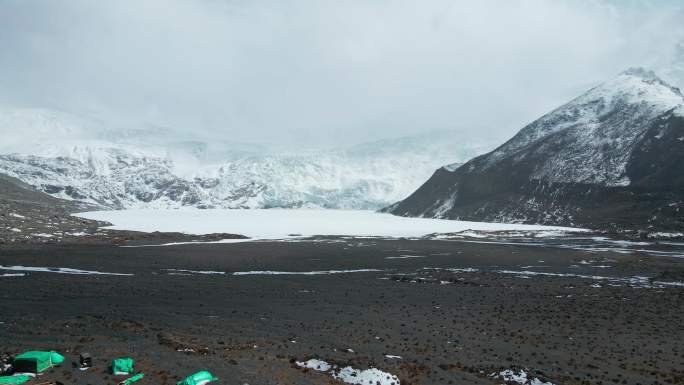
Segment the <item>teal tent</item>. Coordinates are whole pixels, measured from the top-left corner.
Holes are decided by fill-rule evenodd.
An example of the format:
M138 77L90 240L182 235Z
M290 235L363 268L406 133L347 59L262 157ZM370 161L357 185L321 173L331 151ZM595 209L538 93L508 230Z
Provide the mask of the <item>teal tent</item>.
M15 376L0 376L0 384L5 385L19 385L24 383L30 380L33 377L26 375L17 375Z
M138 381L144 377L144 373L141 372L119 383L121 385L129 385L133 383Z
M123 357L121 358L117 358L112 361L111 366L111 370L112 374L117 375L128 375L134 373L134 359L127 357Z
M201 371L196 373L189 376L183 380L177 383L177 385L204 385L210 382L218 380L218 378L214 377L210 372L206 371Z
M64 357L58 353L51 351L28 351L16 356L14 359L13 364L14 370L18 372L26 372L39 373L51 367L60 365L64 362Z

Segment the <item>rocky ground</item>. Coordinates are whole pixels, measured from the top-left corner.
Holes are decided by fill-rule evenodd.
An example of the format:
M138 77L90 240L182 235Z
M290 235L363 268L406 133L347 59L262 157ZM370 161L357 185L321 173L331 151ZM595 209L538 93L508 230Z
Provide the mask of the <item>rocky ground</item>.
M43 375L42 380L56 379L69 384L110 384L120 381L107 373L106 364L116 356L131 355L146 374L140 384L172 384L192 372L208 368L226 384L313 384L344 383L332 377L347 365L360 370L375 368L394 376L403 384L502 384L506 379L491 377L508 369L554 384L684 384L684 264L682 259L592 250L463 241L320 238L300 241L136 247L51 244L7 245L0 250L0 351L12 353L30 349L55 349L67 357L66 364ZM80 351L93 354L95 367L83 373L71 367ZM297 364L313 358L338 366L327 371L303 368ZM376 372L359 372L350 381Z
M0 174L0 245L15 243L41 243L56 239L77 237L85 233L95 233L101 224L95 221L91 221L70 216L72 212L93 210L94 206L82 203L57 199L38 191L16 179Z
M519 233L434 235L420 240L334 237L284 241L245 241L243 236L226 234L196 236L174 233L145 233L103 230L103 223L72 217L70 213L95 209L87 204L61 200L42 194L14 179L0 176L0 354L13 354L30 349L56 350L68 357L65 364L42 375L39 383L56 380L66 384L111 384L122 380L107 373L108 362L116 356L132 356L146 376L139 384L171 384L196 371L207 368L227 384L300 384L357 383L367 385L428 384L612 384L684 384L684 359L680 341L684 339L684 244L669 235L664 241L627 242L590 234L569 235L556 239L521 238ZM94 355L94 368L83 372L74 367L77 356L84 351ZM173 242L222 241L236 243L150 246Z

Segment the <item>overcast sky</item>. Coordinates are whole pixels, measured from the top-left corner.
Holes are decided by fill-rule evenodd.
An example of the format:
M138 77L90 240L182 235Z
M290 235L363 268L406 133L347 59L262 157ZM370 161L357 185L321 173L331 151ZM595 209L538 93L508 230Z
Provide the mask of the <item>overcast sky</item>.
M108 1L78 0L0 0L0 103L4 105L56 108L76 113L99 116L118 125L152 124L242 141L265 142L307 146L329 146L444 129L458 129L468 136L509 136L530 121L599 82L631 66L667 67L678 41L684 41L684 17L678 1L554 1L356 0L130 0Z

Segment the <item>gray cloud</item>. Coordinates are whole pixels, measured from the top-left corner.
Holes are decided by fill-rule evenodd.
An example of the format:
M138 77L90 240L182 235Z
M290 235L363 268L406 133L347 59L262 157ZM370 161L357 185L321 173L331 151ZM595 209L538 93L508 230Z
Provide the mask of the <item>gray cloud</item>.
M100 116L113 125L128 126L142 122L243 141L270 142L308 146L345 144L440 129L459 129L466 135L508 136L527 122L591 86L630 66L667 67L679 41L684 41L683 15L676 1L486 1L294 0L290 1L146 0L97 1L83 0L5 0L0 3L0 101L4 104L47 107Z

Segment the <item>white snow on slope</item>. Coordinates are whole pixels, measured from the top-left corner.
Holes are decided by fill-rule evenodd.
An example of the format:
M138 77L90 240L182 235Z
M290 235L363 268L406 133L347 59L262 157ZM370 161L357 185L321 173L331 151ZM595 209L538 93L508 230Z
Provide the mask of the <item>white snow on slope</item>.
M204 208L233 208L310 207L360 209L375 209L404 198L424 182L441 164L455 159L463 161L488 149L486 146L474 145L470 147L436 148L435 150L403 148L393 153L379 151L367 153L353 150L253 155L216 164L199 165L189 174L178 169L179 162L171 158L151 156L134 148L87 145L74 147L64 156L55 157L15 154L0 156L0 171L23 181L59 198L81 200L114 208L177 208L185 206Z
M511 231L515 230L532 231L578 231L572 228L534 225L491 223L403 217L369 211L335 210L290 210L286 209L228 210L213 209L207 210L185 209L181 210L145 210L99 211L76 214L80 217L113 223L112 229L151 232L156 231L195 234L225 233L240 234L256 239L280 239L296 237L321 235L399 237L414 238L436 233L453 233L466 230L489 231Z
M33 272L52 273L74 275L103 275L126 276L131 276L134 274L104 272L83 270L70 268L56 267L39 267L17 266L6 266L0 265L0 270Z
M628 186L630 181L626 174L626 165L634 146L646 128L650 127L663 114L672 110L679 111L684 105L684 98L679 90L661 80L652 72L637 67L626 71L540 118L524 128L510 140L487 156L482 162L469 165L471 171L489 168L506 157L517 163L525 159L524 149L537 145L540 139L554 137L538 146L531 154L544 154L549 157L538 166L532 178L555 182L590 183L611 186Z

